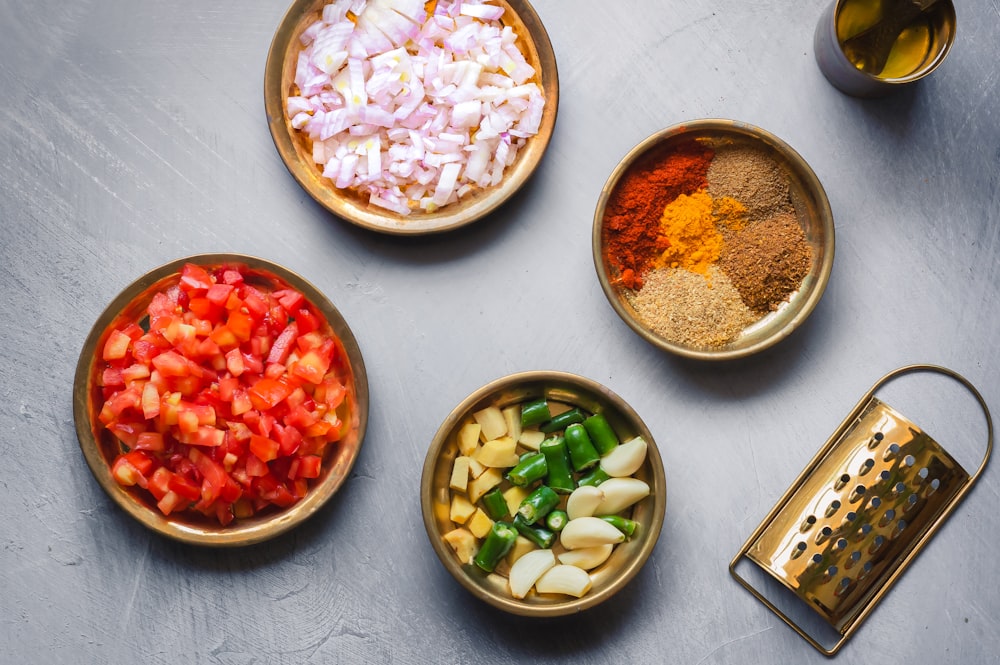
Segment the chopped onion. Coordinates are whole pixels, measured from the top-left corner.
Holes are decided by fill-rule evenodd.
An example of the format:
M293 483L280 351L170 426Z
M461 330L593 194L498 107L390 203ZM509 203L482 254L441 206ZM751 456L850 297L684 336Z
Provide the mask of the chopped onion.
M473 192L498 184L526 141L539 131L545 101L539 86L531 81L536 72L517 48L514 30L498 22L505 9L484 0L439 0L428 17L423 0L335 0L324 7L321 18L306 28L300 38L303 48L296 61L295 83L299 94L287 97L286 109L292 128L304 132L313 142L312 157L338 188L350 188L369 195L370 203L404 215L415 209L433 211Z

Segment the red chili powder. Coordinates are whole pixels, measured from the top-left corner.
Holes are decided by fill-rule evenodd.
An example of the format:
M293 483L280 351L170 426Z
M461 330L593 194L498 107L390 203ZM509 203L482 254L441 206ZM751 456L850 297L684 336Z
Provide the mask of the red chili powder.
M659 234L661 216L666 205L681 194L690 194L707 185L707 172L714 154L712 149L692 141L681 145L656 150L637 161L624 175L608 199L603 220L603 246L604 258L623 286L630 289L642 288L642 275L651 267L652 261L666 248L668 241Z

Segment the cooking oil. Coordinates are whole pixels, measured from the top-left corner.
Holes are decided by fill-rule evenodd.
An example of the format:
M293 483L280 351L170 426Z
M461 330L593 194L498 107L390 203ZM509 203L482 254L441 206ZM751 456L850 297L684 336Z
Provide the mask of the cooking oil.
M918 72L931 62L939 51L935 27L945 20L944 14L938 11L943 3L933 3L925 11L919 11L912 0L848 0L841 4L836 20L837 36L845 55L852 64L860 70L883 79L893 79L902 78ZM905 24L900 25L898 34L890 36L891 46L883 40L849 40L870 30L877 30L893 22L898 22L899 15L905 15ZM888 47L888 56L880 52ZM928 5L927 0L923 0L922 5Z

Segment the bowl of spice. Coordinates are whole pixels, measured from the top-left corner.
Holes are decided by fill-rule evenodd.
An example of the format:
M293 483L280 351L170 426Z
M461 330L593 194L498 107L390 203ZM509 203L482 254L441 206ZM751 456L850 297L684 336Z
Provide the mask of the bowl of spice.
M632 149L616 166L601 192L593 224L593 255L599 279L611 306L636 333L657 347L685 357L706 360L728 360L747 356L769 347L790 335L813 312L829 281L834 255L834 222L829 202L821 183L803 158L779 138L760 128L732 120L704 119L673 126L654 134Z
M422 473L421 500L423 519L430 542L444 567L468 592L497 608L520 616L549 617L576 613L600 604L623 588L640 570L656 545L663 523L666 499L664 468L653 436L636 412L611 390L585 377L557 371L528 371L496 379L472 393L447 416L429 446Z

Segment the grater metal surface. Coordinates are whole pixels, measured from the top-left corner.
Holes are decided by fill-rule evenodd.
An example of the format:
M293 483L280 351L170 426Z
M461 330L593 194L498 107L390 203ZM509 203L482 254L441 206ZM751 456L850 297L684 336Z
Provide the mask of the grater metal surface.
M910 365L887 374L865 395L749 539L729 567L732 575L817 649L831 656L841 647L974 483L985 467L992 449L992 422L984 399L965 378L947 369L931 365ZM896 376L915 371L934 371L956 379L972 392L986 415L988 440L983 461L974 475L970 475L946 450L912 422L876 397L875 391ZM800 598L842 636L833 648L824 647L734 570L743 556L752 561Z

